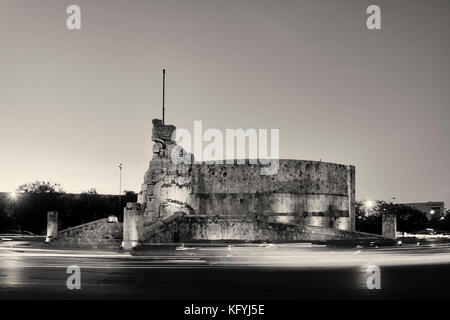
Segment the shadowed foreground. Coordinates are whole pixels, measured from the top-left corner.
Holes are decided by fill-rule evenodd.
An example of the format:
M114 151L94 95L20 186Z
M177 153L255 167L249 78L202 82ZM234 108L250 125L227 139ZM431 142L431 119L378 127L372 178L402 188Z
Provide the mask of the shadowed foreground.
M121 252L90 250L59 250L30 245L26 242L2 242L0 248L0 299L313 299L322 298L341 299L416 298L423 299L448 298L446 291L450 284L450 247L446 244L408 245L400 247L368 248L333 248L308 244L262 245L219 247L215 246L171 247L156 246L130 254ZM381 290L367 290L367 266L377 264L381 270ZM69 276L66 272L69 265L78 265L81 269L81 290L67 290L66 281Z

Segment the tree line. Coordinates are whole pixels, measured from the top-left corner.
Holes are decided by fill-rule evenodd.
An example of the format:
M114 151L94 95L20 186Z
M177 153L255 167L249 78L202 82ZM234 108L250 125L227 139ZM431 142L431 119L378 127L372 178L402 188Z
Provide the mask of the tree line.
M395 214L397 218L397 230L401 232L413 233L422 231L428 228L431 228L437 231L450 231L450 213L447 209L443 216L433 217L430 221L424 213L414 208L400 204L378 200L373 202L373 207L368 208L366 203L363 201L357 201L355 209L355 226L357 231L379 234L382 232L382 217L383 213L388 213Z
M44 234L46 230L47 216L47 211L58 211L60 226L60 230L99 219L114 215L118 217L119 221L123 221L123 209L127 202L137 202L137 194L132 191L125 191L121 197L118 195L108 195L98 194L95 189L90 189L80 194L74 194L66 193L60 185L42 181L35 182L26 184L19 186L15 193L4 193L0 194L0 232L9 230L28 231L37 234Z

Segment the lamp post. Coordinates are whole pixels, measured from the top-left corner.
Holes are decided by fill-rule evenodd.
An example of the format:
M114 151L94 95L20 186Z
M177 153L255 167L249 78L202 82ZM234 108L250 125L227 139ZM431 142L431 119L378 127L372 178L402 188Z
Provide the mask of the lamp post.
M122 168L123 166L121 162L118 167L119 167L119 210L121 210L121 182Z

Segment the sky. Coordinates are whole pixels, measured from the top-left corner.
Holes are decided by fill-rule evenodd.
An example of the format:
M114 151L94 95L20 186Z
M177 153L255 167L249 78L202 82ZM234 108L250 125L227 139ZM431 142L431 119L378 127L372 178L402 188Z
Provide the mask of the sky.
M358 199L389 199L395 196L397 202L443 201L450 205L450 63L450 2L446 0L398 0L394 1L334 0L161 0L95 1L73 0L0 0L0 191L10 191L27 182L46 180L61 184L66 191L76 193L96 188L99 193L119 193L119 163L123 163L122 190L139 190L151 157L151 119L161 117L161 70L166 67L166 123L192 130L194 120L201 120L205 128L276 128L280 130L280 158L318 160L354 165L356 169L356 190ZM81 30L68 30L66 9L71 3L81 7ZM368 30L366 9L371 3L381 7L381 30Z

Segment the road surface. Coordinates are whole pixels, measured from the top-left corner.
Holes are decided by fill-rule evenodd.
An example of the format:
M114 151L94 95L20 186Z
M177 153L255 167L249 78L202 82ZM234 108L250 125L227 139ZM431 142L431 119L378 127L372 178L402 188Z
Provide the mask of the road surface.
M428 243L386 247L331 247L309 244L247 245L213 246L209 245L169 246L155 246L132 254L116 250L92 250L60 249L31 241L13 241L0 241L0 299L257 299L355 299L389 299L418 298L422 299L449 298L448 289L450 285L450 245L443 243ZM69 290L66 283L69 276L67 268L74 265L80 268L81 289ZM374 265L380 268L380 289L367 289L368 267Z

